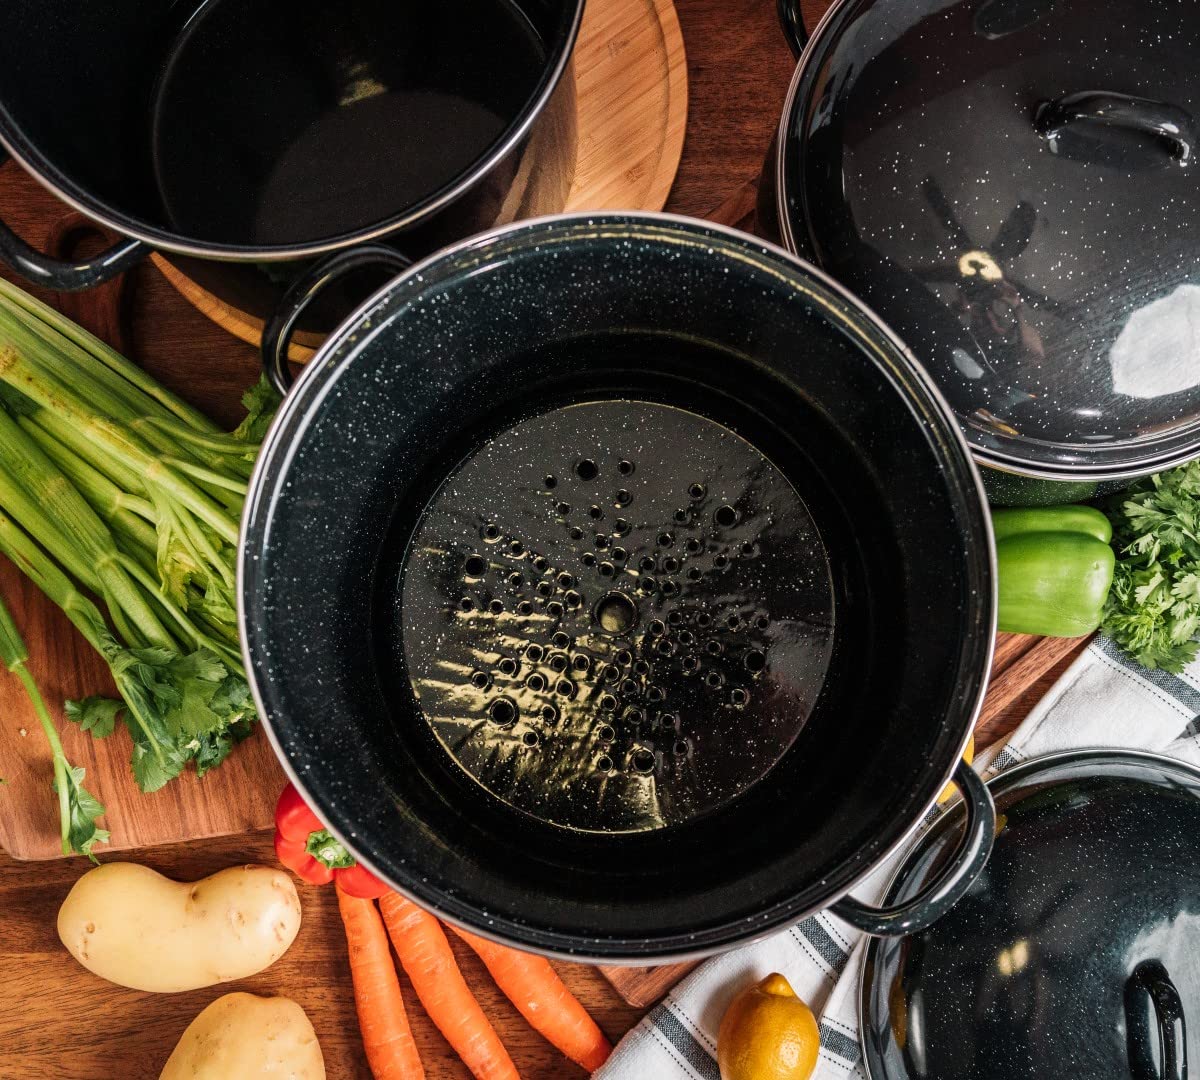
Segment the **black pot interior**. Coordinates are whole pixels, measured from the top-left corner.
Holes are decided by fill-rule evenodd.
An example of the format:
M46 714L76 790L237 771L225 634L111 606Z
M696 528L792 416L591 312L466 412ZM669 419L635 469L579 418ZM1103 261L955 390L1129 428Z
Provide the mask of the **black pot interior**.
M292 770L329 823L395 884L450 917L524 944L559 952L614 957L694 953L740 940L825 905L867 871L907 830L944 784L967 735L986 675L992 626L989 542L975 477L951 422L901 352L854 307L801 266L750 241L689 223L615 218L537 223L446 255L404 279L345 328L290 400L261 463L249 515L242 587L249 655L266 717ZM393 623L399 569L423 506L444 477L488 438L524 419L564 404L616 400L674 405L719 422L755 446L788 479L809 509L829 561L834 619L832 650L810 717L777 765L741 795L678 825L616 834L558 827L492 797L455 765L420 716ZM638 456L659 433L633 427L604 453ZM578 588L592 598L606 587L580 568ZM562 447L565 466L593 447Z
M0 9L0 128L19 154L52 183L90 209L145 234L219 248L277 249L343 237L418 210L479 166L533 105L571 41L578 0L439 0L437 4L362 0L332 5L309 0L178 0L153 4L74 3L69 0L12 0Z

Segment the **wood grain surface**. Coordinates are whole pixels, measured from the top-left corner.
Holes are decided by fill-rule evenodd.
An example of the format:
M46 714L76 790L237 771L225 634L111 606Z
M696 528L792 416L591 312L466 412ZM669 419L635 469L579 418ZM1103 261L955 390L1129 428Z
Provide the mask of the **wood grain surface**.
M304 926L293 949L271 970L253 979L196 993L155 996L113 987L79 968L60 946L54 927L56 907L85 866L78 860L30 864L0 858L0 1080L37 1077L73 1080L155 1077L176 1039L193 1016L220 993L239 988L292 995L306 1008L322 1041L331 1079L370 1080L358 1041L340 928L332 894L304 887ZM704 217L732 197L753 208L753 184L778 121L793 61L775 23L774 0L675 0L687 50L690 114L683 154L667 210ZM230 337L186 303L149 263L134 271L130 316L132 348L139 361L165 383L224 424L237 422L239 394L258 374L254 349ZM464 971L509 1048L525 1080L555 1080L580 1075L538 1037L499 996L472 954L459 952ZM274 862L268 833L257 833L138 851L131 856L183 881L241 861ZM64 208L12 163L0 167L0 215L28 240L42 244ZM564 978L614 1040L635 1023L641 1012L625 1004L593 968L558 964ZM73 686L54 673L78 669L78 649L63 622L42 614L44 653L34 666L53 699L101 685ZM429 1080L465 1080L468 1074L417 1006L410 1011ZM1007 702L995 723L1012 725L1044 691L1054 675L1050 672ZM0 566L0 587L25 628L32 599L12 568ZM0 723L33 730L27 709L0 679ZM67 732L67 752L86 764L86 743ZM240 748L234 757L266 751L258 738ZM19 811L16 805L0 793L0 818ZM825 4L805 3L810 26ZM1025 642L1000 646L1024 654Z

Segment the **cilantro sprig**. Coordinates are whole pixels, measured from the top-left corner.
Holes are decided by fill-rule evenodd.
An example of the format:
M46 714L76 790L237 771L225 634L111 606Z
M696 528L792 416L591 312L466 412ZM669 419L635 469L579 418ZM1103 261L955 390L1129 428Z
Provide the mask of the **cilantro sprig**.
M1101 628L1142 666L1177 673L1196 658L1200 645L1195 639L1200 629L1200 462L1193 462L1140 481L1133 489L1113 499L1107 511L1113 525L1118 561Z

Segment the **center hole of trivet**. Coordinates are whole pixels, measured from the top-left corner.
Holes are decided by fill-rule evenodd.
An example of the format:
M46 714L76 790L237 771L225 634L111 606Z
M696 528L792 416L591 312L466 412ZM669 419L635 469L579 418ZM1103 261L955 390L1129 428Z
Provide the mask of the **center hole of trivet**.
M613 591L604 596L596 603L595 614L596 621L603 630L612 634L624 634L636 625L638 618L638 610L634 601L622 593Z

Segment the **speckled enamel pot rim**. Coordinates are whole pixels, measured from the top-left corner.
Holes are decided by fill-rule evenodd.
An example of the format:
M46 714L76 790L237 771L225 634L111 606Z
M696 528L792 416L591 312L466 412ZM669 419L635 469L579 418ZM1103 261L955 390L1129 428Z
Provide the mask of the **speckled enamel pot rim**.
M292 462L295 448L283 445L284 431L294 410L319 408L324 367L377 306L402 284L418 281L438 267L523 234L536 237L551 229L603 232L615 239L646 226L659 230L654 239L667 241L661 230L675 230L678 242L716 235L745 247L747 255L764 254L816 281L854 312L907 366L906 374L928 397L928 403L941 414L950 449L960 455L967 487L966 500L979 508L979 526L986 539L986 550L979 553L986 571L987 593L978 600L986 607L988 630L977 654L978 685L963 712L964 729L954 757L907 829L843 888L834 891L822 905L798 911L784 902L759 914L753 930L732 940L696 945L691 938L728 935L728 929L683 938L649 954L629 949L625 963L651 964L695 960L762 939L837 902L860 885L877 866L908 845L952 776L973 734L985 696L993 658L997 604L995 545L985 490L968 445L938 387L895 334L850 292L817 268L780 247L726 226L668 213L640 213L576 213L546 216L508 225L468 239L437 252L387 282L340 323L303 370L267 432L251 478L241 524L242 541L238 551L239 637L249 682L261 722L286 775L306 799L317 806L301 775L293 768L266 711L252 660L245 593L248 527L266 485ZM327 826L355 857L396 891L444 920L502 944L512 945L515 939L441 908L392 879L333 822ZM555 947L519 940L521 949L574 962L609 964L623 962L612 953L592 954L567 942Z
M994 792L1003 792L1040 773L1075 763L1086 763L1090 761L1112 761L1153 766L1190 775L1200 783L1200 769L1184 761L1148 751L1115 749L1106 747L1084 747L1035 757L992 778L986 786ZM860 1018L871 1014L869 997L870 987L869 973L880 945L876 938L869 943L865 961L860 967L857 990ZM892 897L898 884L909 871L910 865L919 853L921 845L913 849L889 877L883 892L884 897ZM868 1054L860 1056L860 1063L869 1080L902 1080L904 1079L872 1071Z
M7 151L18 165L54 196L91 219L119 233L166 252L224 262L257 262L267 258L298 260L321 256L406 229L427 218L477 184L526 137L572 62L585 7L585 0L575 0L576 6L570 25L559 46L553 65L547 65L536 93L509 127L505 135L461 177L411 209L360 230L321 241L303 244L258 246L195 242L117 213L76 186L24 138L0 101L0 147Z
M811 97L817 57L826 44L825 39L845 8L858 0L835 0L814 28L796 65L776 131L774 172L776 213L783 244L792 254L798 250L795 228L788 204L786 180L788 153L793 144L789 138L792 120L799 105ZM1200 436L1194 446L1171 453L1148 454L1120 467L1079 465L1068 466L1035 466L1020 458L968 443L969 450L975 462L997 471L1031 479L1072 483L1091 480L1098 483L1128 481L1179 466L1200 458ZM857 302L861 310L871 310L861 301Z

